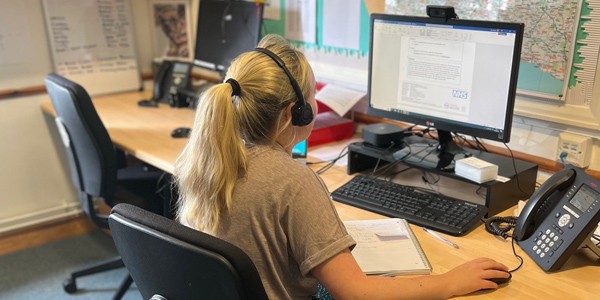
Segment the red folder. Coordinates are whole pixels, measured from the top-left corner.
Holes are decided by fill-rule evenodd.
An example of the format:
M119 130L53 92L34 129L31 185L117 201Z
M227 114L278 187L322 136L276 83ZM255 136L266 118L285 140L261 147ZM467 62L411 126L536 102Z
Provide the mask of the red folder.
M308 145L313 146L335 141L337 141L351 138L353 136L355 128L355 124L352 120L338 116L334 111L326 111L328 112L319 113L316 118L314 127L308 139Z

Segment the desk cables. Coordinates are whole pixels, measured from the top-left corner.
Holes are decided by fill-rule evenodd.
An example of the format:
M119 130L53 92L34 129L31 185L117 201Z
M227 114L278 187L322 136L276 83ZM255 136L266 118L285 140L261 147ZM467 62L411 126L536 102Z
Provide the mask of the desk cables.
M485 222L485 228L487 232L497 236L499 236L506 240L509 236L508 232L514 228L516 224L516 217L510 216L505 217L492 217L485 219L484 224Z
M337 157L334 158L329 160L316 162L307 162L307 165L325 164L327 164L316 171L315 172L315 173L320 174L324 173L337 163L336 162L344 157L348 154L348 146L346 145L340 152Z
M507 216L505 217L491 217L482 221L484 222L486 231L491 234L502 238L505 240L511 237L511 245L514 256L519 260L519 265L515 268L508 271L511 273L521 268L523 264L523 258L516 253L515 245L516 241L509 231L513 230L516 224L517 218L513 216Z

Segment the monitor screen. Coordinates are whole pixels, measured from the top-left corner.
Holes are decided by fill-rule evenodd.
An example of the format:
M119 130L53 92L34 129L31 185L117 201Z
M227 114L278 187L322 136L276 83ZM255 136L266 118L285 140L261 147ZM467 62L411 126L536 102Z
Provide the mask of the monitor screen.
M260 31L262 19L263 5L255 2L235 1L200 0L199 7L196 42L195 47L195 64L202 67L216 71L223 72L228 68L232 60L240 54L247 51L254 49L260 40Z
M445 148L448 143L452 143L451 132L503 142L509 142L524 24L498 22L374 14L371 17L371 34L369 60L368 114L434 128L438 131L441 148Z

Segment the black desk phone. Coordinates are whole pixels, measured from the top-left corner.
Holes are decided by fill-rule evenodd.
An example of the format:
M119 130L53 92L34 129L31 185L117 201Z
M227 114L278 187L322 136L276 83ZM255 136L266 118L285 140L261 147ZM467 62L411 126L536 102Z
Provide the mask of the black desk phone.
M173 102L177 97L178 90L183 89L189 89L191 85L191 72L192 66L190 63L164 60L161 65L154 79L153 100L171 104L171 106L176 106Z
M570 165L548 178L532 196L523 209L517 220L513 236L521 248L545 271L557 271L580 246L587 246L595 253L600 256L600 250L590 239L600 221L600 182L582 171Z

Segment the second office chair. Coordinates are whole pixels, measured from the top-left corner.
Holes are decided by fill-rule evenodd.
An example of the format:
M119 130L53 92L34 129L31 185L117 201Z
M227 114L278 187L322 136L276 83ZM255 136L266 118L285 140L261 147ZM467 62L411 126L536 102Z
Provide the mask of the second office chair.
M83 87L57 74L51 73L44 78L46 87L56 113L56 122L65 148L70 169L72 182L77 190L82 210L99 228L108 229L108 216L99 214L95 209L94 200L101 200L111 207L120 202L128 202L145 207L160 214L163 206L155 192L158 179L163 173L159 171L151 171L139 165L131 167L120 166L118 152L112 142L106 129L96 111L90 97ZM76 278L124 266L119 256L110 260L73 273L63 284L64 290L71 294L77 291ZM132 283L132 278L128 275L125 279L113 299L120 299Z

